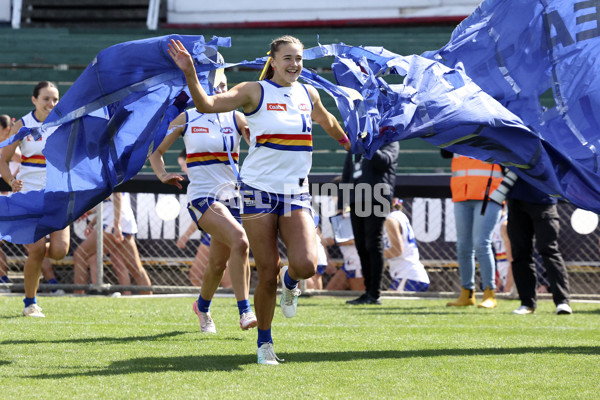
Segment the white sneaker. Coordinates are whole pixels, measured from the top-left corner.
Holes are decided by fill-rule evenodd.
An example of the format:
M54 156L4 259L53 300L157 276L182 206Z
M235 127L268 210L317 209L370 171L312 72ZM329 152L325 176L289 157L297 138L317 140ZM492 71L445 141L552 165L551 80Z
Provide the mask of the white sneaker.
M300 289L296 288L289 290L285 285L284 280L284 276L288 269L288 266L284 266L281 270L281 276L282 292L280 301L280 305L283 315L288 318L292 318L296 315L297 309L298 297L301 293Z
M564 303L560 303L556 308L556 314L559 315L568 315L572 314L572 310L569 304Z
M243 313L240 317L240 326L242 330L247 330L253 328L257 326L257 319L255 315L252 311L247 312L249 313Z
M522 306L517 309L513 311L512 310L512 314L522 315L531 314L535 313L535 309L530 307L524 306Z
M34 303L29 306L24 308L23 313L24 316L28 317L45 318L45 316L42 312L42 308L38 306L38 305Z
M202 312L198 310L197 299L193 305L193 309L199 320L201 331L207 333L216 333L216 327L209 312Z
M279 358L275 355L273 345L272 343L265 343L259 347L257 351L258 360L258 364L271 365L278 365L280 361L286 361Z

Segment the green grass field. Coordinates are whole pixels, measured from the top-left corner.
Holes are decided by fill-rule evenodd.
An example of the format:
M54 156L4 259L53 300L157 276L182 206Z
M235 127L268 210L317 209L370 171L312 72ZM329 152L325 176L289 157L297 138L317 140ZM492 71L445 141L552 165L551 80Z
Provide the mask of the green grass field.
M384 299L383 306L346 306L344 298L301 298L297 317L286 320L276 308L273 330L276 354L287 361L275 367L256 365L256 331L241 332L237 323L237 309L233 298L215 298L211 308L218 335L201 335L190 297L150 298L65 297L40 297L39 302L47 316L44 320L20 317L23 305L20 296L0 296L0 399L119 398L135 399L322 398L348 399L426 398L589 399L600 397L600 303L573 303L573 316L555 316L552 302L541 301L536 315L518 316L509 313L519 305L517 301L503 300L495 310L446 308L444 299Z

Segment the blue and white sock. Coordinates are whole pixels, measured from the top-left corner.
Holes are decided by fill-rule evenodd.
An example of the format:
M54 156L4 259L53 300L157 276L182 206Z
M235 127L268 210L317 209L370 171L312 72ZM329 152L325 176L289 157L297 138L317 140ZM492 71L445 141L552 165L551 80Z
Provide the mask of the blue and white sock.
M209 308L211 304L212 299L210 300L206 300L200 295L198 298L198 310L201 312L209 312Z
M244 300L238 301L237 304L240 317L243 313L247 313L251 311L251 307L248 299L246 299Z
M258 337L257 344L260 348L263 344L268 343L273 343L272 337L271 334L271 328L270 328L266 330L262 330L259 328L257 328L258 333Z
M287 269L285 274L284 277L284 283L287 289L291 290L296 288L298 285L298 283L299 281L292 279L289 275L289 269Z
M31 298L25 297L23 301L25 305L25 307L28 307L33 304L37 304L37 302L36 297Z

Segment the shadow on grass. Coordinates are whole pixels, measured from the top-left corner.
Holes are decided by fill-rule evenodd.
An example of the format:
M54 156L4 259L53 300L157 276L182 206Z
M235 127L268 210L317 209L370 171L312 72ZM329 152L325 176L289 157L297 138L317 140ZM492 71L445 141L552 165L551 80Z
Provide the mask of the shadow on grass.
M402 308L368 309L370 315L443 315L457 315L461 314L470 315L477 315L478 313L491 315L490 310L486 309L472 308L430 308L420 309ZM510 314L507 311L506 314ZM364 310L364 308L360 310Z
M348 306L348 311L354 311L367 312L371 315L441 315L464 314L475 314L478 312L484 312L489 310L482 310L475 307L444 307L411 306L410 305L393 307L370 305L357 305L355 306Z
M0 316L0 319L12 319L23 318L23 315L19 313L19 314L8 315L4 315Z
M546 347L481 348L477 349L451 349L368 351L334 352L319 352L279 353L280 357L289 360L283 364L289 364L311 362L343 362L359 360L398 359L431 357L508 355L513 354L521 355L528 354L569 354L600 355L600 346L564 347L550 346ZM40 379L59 379L84 376L101 376L124 375L135 373L154 373L172 371L182 372L227 371L239 370L243 367L256 364L256 355L208 355L169 357L147 357L113 362L107 368L83 372L78 372L59 374L28 375L27 378Z
M578 306L575 306L573 311L575 315L576 314L595 314L600 315L600 308L587 310L581 310L576 307Z
M454 314L458 312L470 311L474 308L437 307L427 306L414 306L410 305L402 306L360 305L353 305L343 304L331 305L309 304L303 303L298 305L300 309L313 307L321 310L326 309L336 310L336 312L346 312L350 313L355 312L364 312L366 311L372 314L444 314Z
M75 344L98 343L125 343L141 341L152 341L175 337L180 335L197 333L197 331L175 331L154 335L138 336L116 337L103 337L79 338L52 340L35 339L21 340L5 340L0 343L0 345L25 345L34 344L38 345L48 343L48 344L69 343ZM238 337L221 337L202 335L198 334L197 341L204 340L222 340L231 341L235 340L240 341L245 339Z

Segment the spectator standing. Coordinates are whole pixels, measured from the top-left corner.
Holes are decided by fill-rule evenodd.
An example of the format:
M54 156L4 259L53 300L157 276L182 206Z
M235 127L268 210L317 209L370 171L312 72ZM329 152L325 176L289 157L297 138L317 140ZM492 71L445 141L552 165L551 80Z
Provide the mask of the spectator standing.
M497 307L497 301L495 297L495 259L491 241L492 233L501 213L502 205L488 199L500 185L504 176L501 165L488 163L469 157L453 154L452 167L451 188L457 236L457 256L461 281L461 292L459 297L456 301L448 302L446 306L470 306L475 305L475 255L478 260L484 294L483 300L477 307L490 309ZM451 155L452 153L442 151L443 156Z
M549 289L552 294L557 314L571 314L569 284L566 266L558 245L558 238L560 225L556 199L542 192L522 179L518 179L508 194L508 233L510 240L513 260L512 265L514 282L522 305L512 313L521 315L534 313L537 307L537 297L536 290L537 284L536 269L534 261L534 242L546 270L549 283Z
M347 301L348 304L355 305L370 304L381 305L380 297L381 283L384 265L383 238L383 231L385 220L391 209L391 203L395 185L399 146L398 142L393 142L383 146L377 150L371 159L367 159L359 154L347 154L343 170L341 183L342 193L338 197L338 215L344 210L347 202L350 207L350 215L355 244L361 263L365 287L365 293L356 299ZM348 193L344 191L344 184L350 184Z
M132 275L137 286L151 287L151 282L141 262L135 238L137 231L137 225L133 212L129 193L114 192L110 197L103 201L102 221L104 233L104 252L110 255L113 266L119 285L127 286L131 284L130 274ZM96 269L96 257L98 257L96 245L96 230L93 226L98 222L95 218L86 230L87 237L74 252L74 284L88 284L88 266L92 283L96 283L97 276ZM139 294L152 294L152 291L144 290ZM75 294L83 294L84 290L75 290Z

